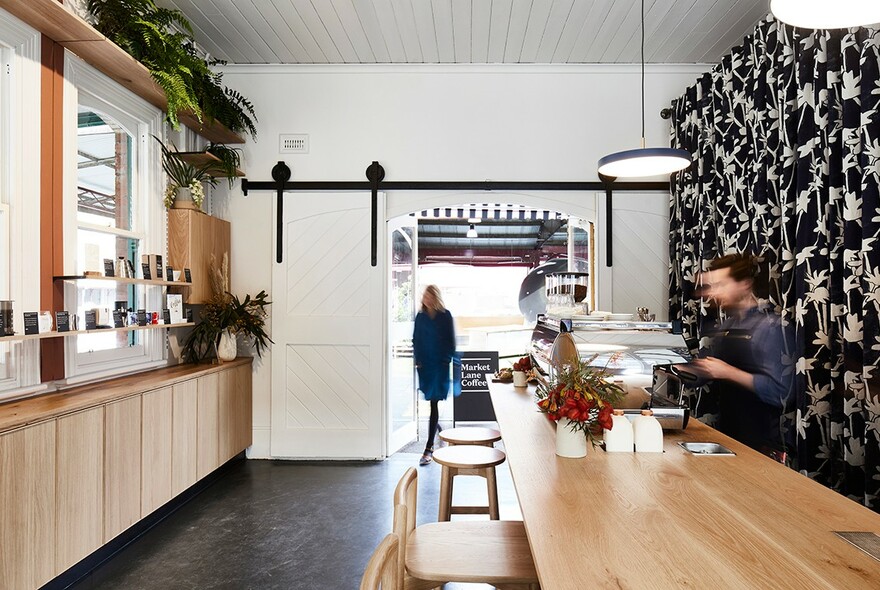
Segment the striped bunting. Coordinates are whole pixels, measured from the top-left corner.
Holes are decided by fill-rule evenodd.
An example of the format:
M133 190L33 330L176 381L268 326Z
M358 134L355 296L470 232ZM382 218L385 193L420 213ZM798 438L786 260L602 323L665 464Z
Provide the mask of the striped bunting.
M539 210L513 204L473 204L455 208L451 207L428 209L411 215L420 218L457 218L461 219L472 218L478 218L486 220L539 220L564 219L568 217L555 211Z

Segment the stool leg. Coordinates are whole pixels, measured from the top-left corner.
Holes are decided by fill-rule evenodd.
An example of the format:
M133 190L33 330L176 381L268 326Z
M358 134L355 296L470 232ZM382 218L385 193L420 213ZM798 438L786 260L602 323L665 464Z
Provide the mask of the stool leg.
M452 481L453 475L449 466L443 465L441 475L438 522L450 521L451 504L452 498Z
M490 520L499 520L498 494L497 489L495 466L486 469L486 473L485 476L487 481L488 499Z

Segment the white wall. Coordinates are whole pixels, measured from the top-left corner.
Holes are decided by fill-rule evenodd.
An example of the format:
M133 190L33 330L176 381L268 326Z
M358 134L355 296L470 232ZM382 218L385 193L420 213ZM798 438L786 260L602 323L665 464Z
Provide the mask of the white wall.
M639 66L536 66L529 65L341 66L233 66L225 68L224 83L244 93L254 103L259 119L257 140L244 147L244 164L249 180L271 180L271 167L283 158L293 170L293 180L365 180L365 168L375 159L384 166L387 180L458 180L597 181L596 161L606 153L638 147L640 137ZM274 252L273 194L262 191L244 199L238 186L216 207L219 214L232 220L232 284L236 293L255 293L270 286ZM648 146L668 146L669 127L658 113L710 66L648 66L646 77L646 133ZM254 457L269 456L270 374L268 359L258 365L254 378ZM595 195L559 193L521 196L519 203L544 206L553 204L556 209L588 218L595 215ZM388 215L393 216L441 202L460 203L463 195L389 194ZM309 133L310 153L303 155L279 154L279 133ZM503 196L481 193L478 201L508 201ZM296 206L295 196L287 197L284 206Z

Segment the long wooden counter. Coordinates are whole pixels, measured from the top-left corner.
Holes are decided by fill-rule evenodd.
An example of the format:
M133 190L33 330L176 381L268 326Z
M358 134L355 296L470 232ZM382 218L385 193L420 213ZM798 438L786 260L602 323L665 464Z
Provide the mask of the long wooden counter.
M533 387L519 388L489 380L491 396L530 543L543 590L580 590L587 587L626 589L665 588L840 588L849 590L880 587L880 562L835 535L834 531L862 531L880 534L880 515L761 455L704 424L692 420L685 431L665 431L664 454L610 454L598 447L589 449L587 458L567 459L555 456L555 425L536 409ZM679 441L719 442L735 452L736 456L696 456L677 446Z
M118 400L150 390L172 386L178 383L252 363L251 357L243 357L223 364L185 364L143 372L51 393L0 404L0 433L20 427L50 419L87 408Z

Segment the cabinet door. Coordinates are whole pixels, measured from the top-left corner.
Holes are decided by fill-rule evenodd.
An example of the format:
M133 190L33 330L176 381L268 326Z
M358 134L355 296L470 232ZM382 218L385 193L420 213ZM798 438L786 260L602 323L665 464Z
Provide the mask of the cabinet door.
M236 405L235 378L234 371L229 369L218 372L218 376L219 450L219 464L222 464L232 457L238 451L234 450L235 444L236 420L241 419L236 414L237 409Z
M198 435L197 423L198 417L198 381L194 379L173 386L172 435L172 493L175 497L197 481L197 457Z
M141 396L138 395L118 402L107 404L105 408L104 441L104 542L106 543L140 519L141 515L141 425L142 421Z
M218 403L219 393L219 385L218 372L198 378L198 414L197 477L201 479L219 466L219 407Z
M0 588L38 588L55 576L55 445L56 427L55 420L0 436Z
M103 406L56 419L56 572L61 573L88 555L103 544L103 456L104 410Z
M167 387L143 394L143 417L142 436L143 442L142 465L142 501L141 514L145 517L164 504L172 498L172 388Z
M238 367L234 370L235 376L235 389L237 396L237 405L236 412L239 417L236 423L235 454L245 449L252 445L253 424L252 379L252 366L249 364Z

